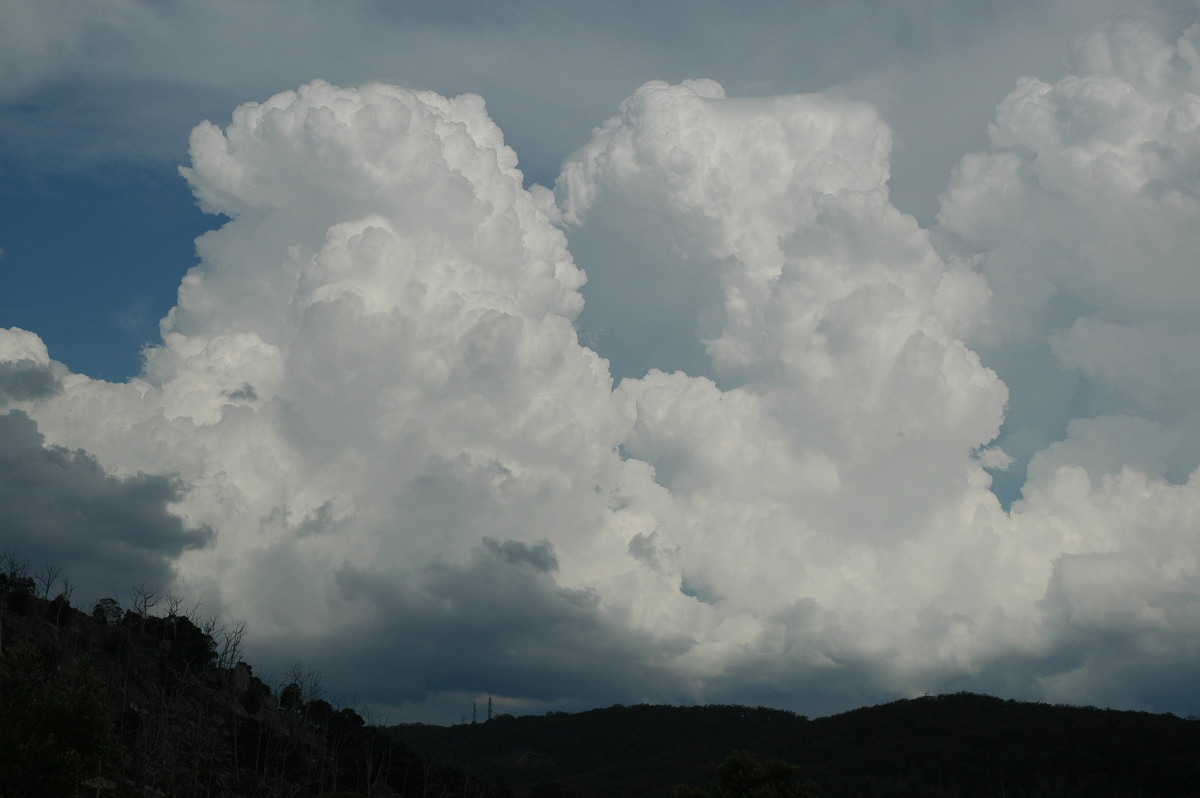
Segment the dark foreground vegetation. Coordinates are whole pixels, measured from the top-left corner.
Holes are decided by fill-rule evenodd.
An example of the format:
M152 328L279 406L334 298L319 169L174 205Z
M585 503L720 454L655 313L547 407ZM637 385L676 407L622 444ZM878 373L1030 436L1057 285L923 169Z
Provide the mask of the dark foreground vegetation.
M1019 702L966 693L900 701L813 720L784 711L736 706L677 707L619 706L575 714L497 718L484 724L443 727L413 725L392 727L393 735L417 751L478 774L523 796L670 796L674 787L678 796L890 796L1020 798L1024 796L1087 796L1091 797L1200 796L1200 721L1162 715Z
M840 796L1200 796L1200 721L1165 715L1022 703L966 693L901 701L814 720L780 710L734 706L683 707L637 706L521 717L501 715L484 723L447 727L404 724L385 730L350 707L338 708L322 697L317 673L297 668L273 690L240 657L243 628L222 628L171 596L137 588L128 608L104 598L85 613L70 604L71 586L51 565L33 573L10 553L0 555L0 798L254 796L349 798L353 796L437 796L539 798L650 796L685 798L836 798Z
M418 756L351 708L336 708L320 696L319 675L297 667L279 690L273 690L239 659L243 627L223 628L182 607L180 600L143 589L135 590L131 608L124 609L113 599L100 600L88 614L70 605L70 586L51 565L33 573L11 553L0 555L0 798L64 798L80 796L187 798L193 796L470 796L481 798L508 794Z

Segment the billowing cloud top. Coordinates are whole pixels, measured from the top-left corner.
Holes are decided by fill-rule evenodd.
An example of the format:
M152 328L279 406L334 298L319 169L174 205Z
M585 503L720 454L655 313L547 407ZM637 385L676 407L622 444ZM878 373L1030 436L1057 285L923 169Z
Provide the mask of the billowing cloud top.
M147 551L172 560L176 587L247 618L259 652L309 656L332 673L414 696L495 696L512 708L642 700L766 702L819 712L887 696L966 687L1028 697L1177 709L1197 706L1180 675L1196 666L1197 545L1196 410L1173 395L1194 385L1194 371L1145 353L1192 342L1194 174L1193 27L1176 39L1138 22L1083 42L1074 76L1053 85L1027 79L999 107L991 152L966 157L945 196L937 241L888 198L890 129L869 106L818 96L733 100L712 80L642 85L566 164L554 190L525 187L513 153L476 95L452 98L377 84L347 89L319 81L238 109L225 129L206 123L194 130L186 177L202 207L230 220L196 242L201 262L186 276L140 378L116 385L68 373L29 332L0 330L0 395L26 461L67 458L119 493L156 478L151 504L183 519ZM1027 395L1044 369L1074 376L1087 400L1042 416ZM996 439L1031 466L1022 501L1003 507L989 475L1012 461Z
M976 258L995 295L990 316L974 343L994 361L1006 363L1001 374L1014 390L1009 439L1013 453L1026 458L1060 438L1073 418L1067 441L1037 458L1042 465L1072 461L1086 462L1094 475L1117 472L1125 462L1178 483L1186 480L1200 458L1200 416L1193 400L1200 382L1191 354L1200 342L1194 311L1200 301L1200 284L1195 271L1200 151L1200 61L1197 56L1200 27L1176 19L1127 18L1078 42L1073 53L1074 73L1053 84L1026 77L1000 105L990 131L996 150L964 157L944 197L939 221L955 235L958 252Z

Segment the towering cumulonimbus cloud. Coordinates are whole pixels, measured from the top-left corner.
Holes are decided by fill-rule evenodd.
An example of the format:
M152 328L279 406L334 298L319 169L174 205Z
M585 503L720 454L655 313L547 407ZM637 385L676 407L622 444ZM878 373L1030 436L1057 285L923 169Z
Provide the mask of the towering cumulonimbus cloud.
M732 100L711 80L644 84L565 165L555 188L525 187L514 156L476 95L451 98L376 84L350 89L317 82L238 109L225 129L206 123L193 131L187 178L203 208L230 221L196 241L200 263L187 274L139 379L114 385L67 372L27 331L0 331L0 400L30 462L74 450L118 488L151 479L180 522L152 552L173 558L175 587L246 619L262 656L308 657L337 677L392 687L401 697L497 695L506 707L571 707L615 700L742 701L821 711L924 690L974 688L1032 697L1152 706L1167 700L1133 674L1140 667L1160 684L1195 662L1196 482L1166 481L1191 450L1151 431L1186 430L1189 410L1154 391L1138 392L1137 350L1191 335L1174 292L1141 285L1138 308L1081 314L1133 281L1113 229L1090 269L1049 257L1061 239L1119 218L1135 241L1165 231L1154 267L1187 291L1171 256L1188 251L1190 233L1153 209L1187 206L1186 175L1164 165L1185 158L1186 92L1175 78L1109 95L1081 84L1022 84L999 110L995 141L1020 149L968 157L946 196L939 244L888 199L890 129L869 106L817 96ZM1021 324L1059 321L1078 312L1037 356L1083 373L1096 400L1132 396L1122 417L1077 413L1066 437L1034 457L1023 500L1004 510L988 475L1007 466L1006 406L1027 414L1030 379L1006 357L1037 346ZM1158 171L1137 185L1099 145L1063 144L1104 115L1154 133L1121 151L1155 161ZM1142 443L1141 459L1120 460L1108 444L1118 432ZM1157 386L1187 387L1167 370ZM1080 51L1099 64L1095 40Z
M203 208L231 219L196 242L202 262L183 279L177 305L162 323L163 344L146 352L142 377L120 386L68 375L60 392L25 404L50 442L73 441L119 475L131 469L174 475L188 486L174 506L185 519L218 531L213 546L178 559L179 585L243 615L265 646L333 657L330 643L349 628L366 635L337 647L341 653L365 646L358 669L404 660L412 671L382 673L372 680L536 696L549 700L547 668L566 682L585 639L613 660L588 665L608 678L640 663L621 664L641 630L616 624L589 585L637 565L612 529L623 523L615 487L644 468L622 462L616 449L632 423L613 391L605 360L579 344L571 321L582 306L583 275L573 264L562 232L551 225L524 187L512 153L476 96L446 98L379 85L347 90L319 82L238 109L226 130L203 124L192 134L192 166L184 171ZM452 672L444 667L468 638L478 647L476 658ZM519 647L498 631L515 629L527 643ZM14 333L14 348L32 336ZM441 685L450 672L464 681Z
M944 657L970 659L992 645L981 629L956 641L960 625L939 615L1037 598L987 580L958 585L953 563L993 544L987 526L1004 523L977 452L998 434L1007 389L960 341L987 302L987 287L977 275L945 265L915 221L896 210L887 199L889 130L870 108L812 97L728 101L711 81L673 86L654 82L641 88L566 167L557 187L566 222L633 233L615 249L674 255L674 262L653 264L682 283L706 284L707 294L673 309L683 327L710 325L706 346L708 377L655 371L619 386L637 419L623 451L654 466L656 480L669 493L671 512L630 551L677 575L682 589L705 605L697 644L680 661L705 676L774 661L757 690L785 690L789 679L808 680L815 665L849 668L884 655L895 673L940 667ZM633 265L608 261L609 247L582 235L579 247L570 226L573 250L595 280L624 278ZM669 306L678 296L671 282L653 285L634 274L646 303ZM640 323L608 307L609 317L626 329ZM641 219L635 227L621 224L632 207Z

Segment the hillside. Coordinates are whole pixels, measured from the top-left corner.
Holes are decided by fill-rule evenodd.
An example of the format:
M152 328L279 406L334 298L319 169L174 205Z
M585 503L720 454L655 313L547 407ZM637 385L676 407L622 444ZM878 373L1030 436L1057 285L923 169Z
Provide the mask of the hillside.
M512 789L516 795L599 796L670 795L672 785L710 785L721 762L740 749L763 760L782 759L797 766L798 778L816 782L822 797L865 796L1194 796L1200 792L1200 721L1162 715L1019 702L966 693L899 701L813 720L777 710L724 706L702 707L620 706L580 713L515 718L504 716L483 724L443 727L413 725L393 727L392 734L415 750Z
M136 590L133 608L123 610L112 598L100 601L89 615L72 606L65 592L49 601L51 579L33 579L16 559L5 554L0 567L0 798L62 798L77 795L124 797L330 796L335 797L451 794L479 798L505 795L442 765L433 765L367 722L351 707L336 708L320 696L312 674L297 669L293 679L276 691L254 675L252 667L239 659L242 629L224 629L180 608L179 601Z

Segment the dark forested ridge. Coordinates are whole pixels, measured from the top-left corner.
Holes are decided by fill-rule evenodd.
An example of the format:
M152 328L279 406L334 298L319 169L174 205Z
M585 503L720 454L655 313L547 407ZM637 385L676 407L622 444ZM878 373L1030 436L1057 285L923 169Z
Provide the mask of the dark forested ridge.
M0 798L65 798L72 796L188 798L194 796L325 796L329 798L409 795L502 796L508 794L418 756L350 708L337 708L320 696L318 674L297 668L288 682L275 691L239 659L242 628L224 629L182 608L178 599L136 589L132 607L124 610L114 599L103 599L88 614L70 605L68 581L54 600L48 598L59 576L51 566L34 575L8 553L0 556Z
M437 757L511 789L517 795L574 796L670 796L674 786L709 787L716 781L718 766L740 750L763 762L782 760L795 766L793 792L744 793L763 795L806 795L797 785L812 781L823 798L847 796L1200 796L1200 721L1165 715L1029 703L961 693L899 701L814 720L778 710L732 706L685 707L619 706L575 714L498 718L487 723L452 727L398 726L391 731L416 751ZM713 795L739 795L714 789Z
M414 725L378 729L351 708L337 708L320 695L318 675L297 670L273 690L240 657L242 628L222 629L171 597L137 589L128 609L107 598L85 613L71 605L69 583L60 581L50 566L33 575L10 555L0 555L0 798L87 796L324 796L436 796L542 798L637 796L798 798L850 796L1200 796L1200 721L1166 715L1025 703L965 693L900 701L813 720L786 711L738 706L673 707L644 705L521 717L502 715L483 723L449 727Z

